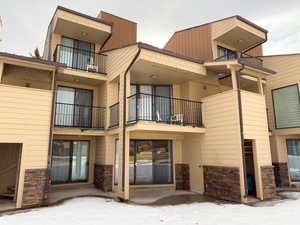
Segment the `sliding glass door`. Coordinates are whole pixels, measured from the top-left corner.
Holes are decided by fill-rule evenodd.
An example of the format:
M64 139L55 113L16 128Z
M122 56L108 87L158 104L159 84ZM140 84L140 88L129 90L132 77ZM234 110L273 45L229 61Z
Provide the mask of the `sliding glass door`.
M94 64L94 58L95 44L93 43L77 40L65 37L62 37L61 41L60 62L66 64L70 68L83 70L87 70L87 65L92 64Z
M89 141L53 141L52 159L51 176L51 182L54 184L62 183L79 182L87 181L88 177L88 171L89 149Z
M300 180L300 139L291 139L287 140L288 161L289 169L290 173L291 181L295 182L299 182Z
M56 107L56 112L55 125L60 126L88 127L91 127L92 121L92 100L93 92L90 90L74 88L58 86L57 94Z
M130 121L137 120L149 121L166 122L170 122L171 112L171 103L172 105L171 98L171 87L167 85L131 85L131 95L138 94L138 95L131 97L129 105L130 105Z
M172 154L171 141L163 140L131 140L130 143L130 161L129 170L130 184L169 184L173 182L172 171Z

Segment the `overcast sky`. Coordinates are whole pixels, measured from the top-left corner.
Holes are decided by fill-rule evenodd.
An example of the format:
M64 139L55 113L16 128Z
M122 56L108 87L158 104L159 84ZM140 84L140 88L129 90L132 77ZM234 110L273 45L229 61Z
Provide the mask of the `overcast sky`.
M70 0L1 0L0 7L0 15L4 25L4 29L1 36L0 51L10 52L23 55L27 55L37 47L42 51L46 35L47 27L52 17L56 7L59 5L96 17L101 10L138 22L138 41L142 41L162 48L166 42L175 31L230 16L238 14L265 28L269 31L269 40L264 46L264 55L275 54L300 53L300 0L252 0L251 1L239 0L168 0Z

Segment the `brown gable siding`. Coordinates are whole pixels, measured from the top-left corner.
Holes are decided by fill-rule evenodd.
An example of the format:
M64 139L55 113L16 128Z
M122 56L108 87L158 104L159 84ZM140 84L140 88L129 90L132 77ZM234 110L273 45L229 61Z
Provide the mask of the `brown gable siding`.
M210 25L205 25L203 26L197 27L193 29L187 30L183 32L177 32L173 35L164 48L164 49L175 52L182 55L203 60L208 61L213 59L212 47L211 38Z
M105 12L101 11L98 17L105 20L113 23L112 30L112 35L109 39L105 44L102 50L106 50L116 48L118 48L125 45L136 43L137 39L137 25L136 23Z
M263 54L262 45L260 45L255 48L245 53L252 56L262 56Z

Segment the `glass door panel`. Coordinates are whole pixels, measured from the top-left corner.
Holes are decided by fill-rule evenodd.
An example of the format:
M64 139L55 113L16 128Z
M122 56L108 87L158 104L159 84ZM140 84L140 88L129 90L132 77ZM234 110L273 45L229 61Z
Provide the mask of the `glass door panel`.
M52 161L51 174L51 179L52 183L65 183L69 181L70 171L70 164L71 160L70 156L71 150L71 142L61 141L53 141Z
M153 166L154 176L154 183L157 184L162 184L171 183L172 181L172 166L171 149L170 142L168 141L155 141L154 144L155 148L153 160L154 162Z
M153 98L152 94L153 94L151 85L140 85L139 88L139 93L141 93L141 94L138 99L138 105L139 119L148 121L152 121L153 108L152 103L153 105Z
M60 48L59 59L61 63L66 64L67 64L67 67L69 67L73 68L74 50L74 40L69 38L63 37L62 36L61 42L62 46Z
M156 117L156 121L168 122L170 121L171 113L171 97L170 99L171 94L171 90L170 86L154 86L155 101L154 108L155 113Z
M137 94L137 86L135 85L131 85L131 97L129 99L129 121L133 121L137 120L136 115L136 114L137 104L136 106L137 100L136 102L137 97L136 92Z
M71 126L73 125L74 117L74 106L75 90L72 88L58 86L57 97L56 103L57 102L58 103L56 106L56 110L55 123L56 125L65 126Z
M288 162L291 180L294 181L300 181L300 139L295 139L291 140L287 140L288 159Z
M72 171L71 180L74 181L86 181L88 177L88 162L89 142L87 141L75 141L73 142L72 167Z
M118 171L119 167L120 153L121 155L120 149L121 151L120 147L120 143L118 138L115 142L115 158L114 173L114 184L117 185L118 183Z
M92 91L83 89L76 89L75 96L75 112L74 123L76 126L83 127L91 127L92 123Z
M136 149L136 153L135 158L136 156L135 165L135 183L138 184L152 184L153 182L153 152L154 148L151 141L138 141L137 144Z

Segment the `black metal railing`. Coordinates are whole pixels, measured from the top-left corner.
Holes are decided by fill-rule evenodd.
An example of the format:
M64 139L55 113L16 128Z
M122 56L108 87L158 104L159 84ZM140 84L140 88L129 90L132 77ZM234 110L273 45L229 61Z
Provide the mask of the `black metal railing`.
M128 104L129 110L128 123L140 121L154 121L160 123L164 123L180 125L188 125L196 127L203 127L202 120L201 102L183 99L161 96L139 93L128 97Z
M99 107L82 105L62 103L56 103L55 126L67 127L90 128L95 128L102 129L104 128L105 120L105 107Z
M119 125L119 102L115 104L114 104L109 107L110 111L110 127L115 127Z
M215 59L215 61L224 61L229 60L240 59L252 64L258 65L262 66L262 59L258 57L249 55L248 54L237 51L233 52L231 52L227 54L221 56Z
M82 49L70 47L59 44L56 47L54 54L54 61L57 62L61 63L66 64L68 68L85 71L89 72L105 74L106 72L106 55Z

